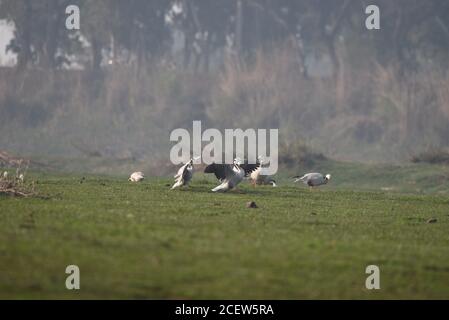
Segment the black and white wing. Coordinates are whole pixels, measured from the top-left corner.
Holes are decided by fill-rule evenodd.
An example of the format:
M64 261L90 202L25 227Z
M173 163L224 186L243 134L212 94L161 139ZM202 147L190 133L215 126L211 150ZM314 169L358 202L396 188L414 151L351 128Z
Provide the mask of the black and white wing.
M223 180L230 177L231 174L232 176L232 165L228 164L220 164L212 163L205 168L204 172L207 173L214 173L218 180L222 181Z
M258 162L255 164L253 164L245 163L239 166L245 171L245 176L247 176L251 174L251 173L259 168L260 168L260 163Z
M188 181L191 179L192 175L193 168L189 164L185 166L183 171L182 172L182 176L183 180Z

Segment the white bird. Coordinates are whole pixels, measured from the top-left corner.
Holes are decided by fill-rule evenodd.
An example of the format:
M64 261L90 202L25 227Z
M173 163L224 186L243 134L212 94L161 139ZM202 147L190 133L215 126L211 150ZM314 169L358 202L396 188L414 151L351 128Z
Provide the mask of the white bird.
M6 179L8 178L8 173L9 172L5 171L3 173L3 178Z
M331 175L330 174L324 175L320 173L308 173L302 176L303 177L298 176L292 177L295 178L294 182L297 182L302 181L302 182L310 187L314 187L322 185L327 184L330 179L331 179Z
M269 184L276 188L276 181L270 177L271 176L265 174L264 160L259 156L258 158L260 162L260 166L256 169L252 171L249 177L253 186L260 185L267 185Z
M271 185L274 187L276 187L276 181L268 175L263 174L263 169L264 168L260 167L258 168L250 174L250 178L253 185Z
M185 164L179 169L177 173L174 177L175 178L175 182L171 189L175 189L175 188L183 186L188 185L191 180L193 176L194 169L193 167L193 163L194 159L192 158L190 161Z
M20 174L18 178L18 179L22 184L24 182L24 178L25 180L24 174Z
M143 180L144 180L145 177L143 173L141 172L135 172L131 174L128 180L134 182L139 182Z
M214 173L217 178L221 181L220 185L212 189L213 192L225 192L232 189L241 182L243 178L258 168L261 164L241 164L241 161L238 159L234 159L233 164L216 164L214 163L206 167L204 173Z

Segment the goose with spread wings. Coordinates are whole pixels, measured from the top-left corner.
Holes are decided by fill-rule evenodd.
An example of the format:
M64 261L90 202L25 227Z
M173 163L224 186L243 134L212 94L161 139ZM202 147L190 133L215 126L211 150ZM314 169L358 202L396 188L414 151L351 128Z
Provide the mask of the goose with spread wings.
M247 176L261 165L258 163L255 164L243 163L243 165L239 159L234 159L233 164L219 164L213 163L209 165L205 168L205 173L214 173L218 180L222 183L216 187L211 190L214 192L225 192L234 188Z

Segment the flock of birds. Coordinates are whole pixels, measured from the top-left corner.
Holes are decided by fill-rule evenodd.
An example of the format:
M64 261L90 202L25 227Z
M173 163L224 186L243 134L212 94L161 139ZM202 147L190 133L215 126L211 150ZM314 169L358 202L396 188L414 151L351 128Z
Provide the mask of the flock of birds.
M211 190L214 192L225 192L233 189L246 178L249 178L254 186L259 185L268 185L277 186L275 180L270 176L264 174L264 162L260 157L256 164L245 163L238 158L234 159L233 164L220 164L212 163L205 168L204 173L209 174L213 173L220 183L220 184ZM189 184L193 177L194 171L194 158L191 158L188 162L181 166L178 171L174 176L175 182L171 188L172 190ZM302 182L311 188L327 184L331 178L330 174L324 175L320 173L308 173L302 176L294 176L294 182ZM133 172L128 180L134 182L141 182L145 177L142 172Z
M239 158L234 159L233 164L219 164L213 163L205 167L204 173L209 174L213 173L220 183L220 184L211 190L214 192L225 192L233 189L247 177L254 186L259 185L271 185L276 188L276 182L271 176L264 174L264 161L259 157L257 163L253 164L241 161ZM175 182L171 188L172 190L189 184L193 177L194 171L194 162L195 158L191 158L188 162L181 166L178 171L174 176ZM327 184L331 178L330 174L324 175L320 173L308 173L302 176L294 176L294 182L302 182L311 188ZM128 180L132 182L139 182L145 179L144 173L140 172L133 172L130 176ZM20 182L24 182L24 175L20 174L15 177ZM8 172L6 171L0 175L0 178L8 179Z

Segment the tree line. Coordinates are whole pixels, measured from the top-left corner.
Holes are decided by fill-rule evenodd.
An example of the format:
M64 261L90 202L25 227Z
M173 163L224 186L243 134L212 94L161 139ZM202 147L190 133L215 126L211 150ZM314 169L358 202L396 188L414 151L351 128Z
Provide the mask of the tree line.
M378 0L371 2L359 0L33 0L0 0L0 19L7 19L14 27L14 37L5 49L17 54L17 66L0 69L0 143L3 149L18 153L74 157L81 155L94 158L127 160L160 159L164 164L170 148L169 135L174 128L191 128L193 120L201 120L207 128L278 128L282 156L292 165L312 153L342 159L366 161L401 161L431 147L449 147L449 20L449 0ZM78 5L80 13L80 30L66 29L66 7ZM366 26L368 4L379 7L380 30L369 30Z
M0 19L6 19L15 25L14 37L5 49L18 55L18 68L34 66L57 69L78 61L85 67L95 70L100 69L105 58L120 61L133 61L139 63L170 58L175 40L181 42L182 58L181 67L208 70L213 56L218 52L230 53L246 61L250 60L257 50L278 45L289 40L297 51L298 65L307 77L308 67L304 59L310 55L327 55L331 61L335 74L339 73L341 65L338 49L339 43L344 41L347 46L366 46L379 63L386 64L395 61L405 68L417 66L422 59L446 64L449 45L449 2L444 0L421 1L417 0L379 0L374 3L380 8L381 30L369 31L364 27L366 2L358 0L133 0L126 1L113 0L1 0L0 5ZM69 5L76 5L80 7L81 27L80 31L70 31L65 28L65 8Z

